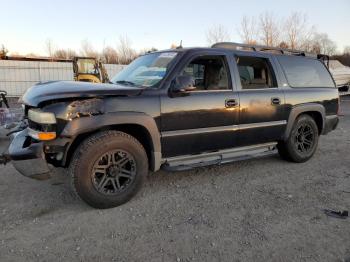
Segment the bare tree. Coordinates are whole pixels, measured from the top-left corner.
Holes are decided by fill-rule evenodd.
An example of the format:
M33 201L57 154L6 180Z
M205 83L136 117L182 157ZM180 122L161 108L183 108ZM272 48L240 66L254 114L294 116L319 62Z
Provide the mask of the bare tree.
M82 41L81 46L81 54L84 56L89 57L93 57L98 58L99 56L98 52L95 50L91 44L88 39L86 39Z
M55 51L53 56L56 58L65 59L71 59L76 56L77 56L76 52L74 50L70 49L59 49Z
M343 50L343 54L346 55L350 56L350 46L345 46Z
M289 45L284 41L283 41L279 43L279 47L284 49L288 49L289 47Z
M312 44L312 51L316 53L320 53L328 55L334 55L336 52L336 46L335 42L330 39L327 33L315 33L313 37Z
M41 56L35 53L31 52L24 55L27 57L34 58L40 57Z
M132 61L137 57L137 53L136 52L131 46L131 41L126 34L125 36L121 36L119 37L119 41L117 47L117 51L119 56L118 63L123 64L128 64Z
M214 26L207 30L206 36L208 45L211 45L215 43L229 41L230 39L229 35L226 29L223 25L214 25Z
M8 52L8 51L2 43L2 46L0 50L0 58L2 58L6 56Z
M315 30L315 26L309 26L307 17L304 13L294 12L286 19L284 23L285 41L291 49L304 49L308 51L312 48L312 41L313 33Z
M56 47L52 39L51 38L47 38L49 39L46 39L45 47L47 55L50 57L53 57Z
M247 44L257 44L257 36L258 30L256 24L255 18L254 17L250 17L244 16L242 19L240 29L238 30L240 35L243 42Z
M280 34L280 30L277 19L276 18L273 14L269 12L265 12L260 15L259 19L260 37L263 44L269 46L277 46L280 41L279 40Z
M117 64L119 59L117 51L113 48L109 46L108 46L104 48L102 52L102 58L104 62L104 63L111 64Z

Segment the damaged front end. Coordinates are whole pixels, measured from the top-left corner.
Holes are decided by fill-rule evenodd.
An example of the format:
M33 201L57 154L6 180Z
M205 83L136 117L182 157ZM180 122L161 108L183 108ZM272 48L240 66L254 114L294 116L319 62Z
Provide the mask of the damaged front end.
M2 147L7 149L4 153L0 155L0 164L5 165L10 162L11 162L14 167L18 171L23 175L32 178L42 180L49 178L50 171L43 152L43 144L38 141L34 141L29 134L28 121L24 118L19 124L17 123L16 127L11 129L7 129L5 136L2 136Z
M72 120L76 118L93 116L96 115L103 114L105 110L103 100L95 98L91 99L87 99L74 101L68 105L67 110L67 119L71 121Z
M27 122L23 120L20 121L22 122L13 122L6 126L0 126L0 141L2 154L1 152L0 157L0 165L5 165L12 160L8 152L8 150L12 137L13 139L13 134L17 133L21 131L27 127Z
M102 99L94 98L83 99L71 101L52 101L39 108L30 107L26 106L25 119L27 124L12 134L11 143L8 150L8 154L5 154L0 157L0 163L5 164L11 160L14 167L23 175L27 177L41 180L50 178L50 170L49 165L58 166L64 166L66 159L68 150L74 138L61 135L66 125L78 118L90 117L104 113L104 105Z
M42 142L37 141L33 141L29 135L28 128L21 131L16 133L15 133L9 148L9 156L15 169L25 176L36 179L40 180L44 180L50 178L50 170L44 154L43 148L44 146Z

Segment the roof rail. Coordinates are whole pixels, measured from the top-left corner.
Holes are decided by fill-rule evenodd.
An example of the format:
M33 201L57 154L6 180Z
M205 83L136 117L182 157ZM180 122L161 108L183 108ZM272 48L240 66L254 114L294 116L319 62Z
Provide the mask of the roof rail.
M280 53L285 55L306 56L315 58L322 61L328 68L329 66L329 62L330 58L328 55L320 54L316 54L298 50L281 48L277 47L273 47L260 45L256 45L244 44L232 42L218 42L220 43L216 43L211 46L213 48L222 48L238 50L244 50L249 49L254 51L258 51L262 52L267 51L276 51Z
M299 56L309 56L317 58L317 55L303 51L297 50L274 47L259 45L255 45L245 44L230 42L220 42L210 46L213 48L222 48L238 50L242 50L249 49L253 51L276 51L282 54L292 55Z

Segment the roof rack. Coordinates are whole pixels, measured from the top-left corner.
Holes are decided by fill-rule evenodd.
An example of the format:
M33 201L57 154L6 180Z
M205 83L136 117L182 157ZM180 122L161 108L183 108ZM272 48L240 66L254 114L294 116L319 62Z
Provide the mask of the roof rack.
M274 47L259 45L255 45L245 44L230 42L220 42L213 45L212 44L212 48L224 48L238 50L242 50L249 49L255 51L276 51L282 54L287 54L299 56L311 56L316 57L316 55L314 54L308 53L304 51L289 49Z
M216 43L211 46L213 48L222 48L238 50L251 50L256 52L260 51L261 52L277 52L284 55L305 56L316 58L320 60L326 64L328 67L329 65L329 56L327 55L319 54L315 54L299 50L290 49L260 45L256 45L244 44L232 42L218 42L220 43Z

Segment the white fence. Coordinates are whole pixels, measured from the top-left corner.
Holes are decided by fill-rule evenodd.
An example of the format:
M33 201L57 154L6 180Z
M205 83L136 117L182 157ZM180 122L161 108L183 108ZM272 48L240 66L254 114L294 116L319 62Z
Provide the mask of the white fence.
M7 92L9 97L21 97L28 88L40 82L60 80L74 80L72 63L66 62L48 62L26 61L0 60L0 90L4 90ZM106 69L110 78L111 78L120 71L125 65L105 64Z

